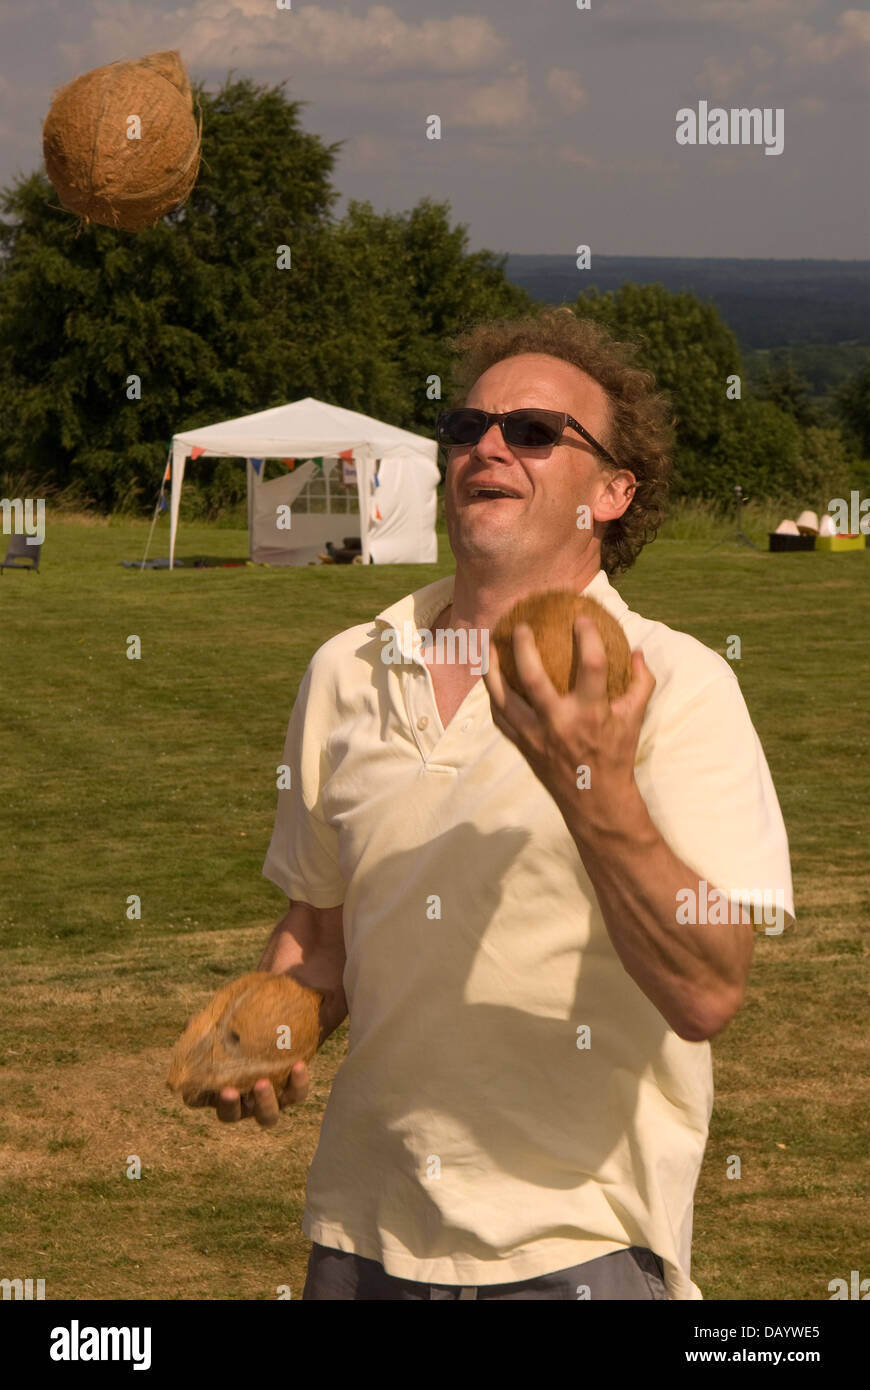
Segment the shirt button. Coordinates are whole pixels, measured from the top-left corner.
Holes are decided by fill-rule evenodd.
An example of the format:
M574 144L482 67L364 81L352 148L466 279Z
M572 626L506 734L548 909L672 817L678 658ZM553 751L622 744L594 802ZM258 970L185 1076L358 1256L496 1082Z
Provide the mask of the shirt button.
M427 716L423 716L417 720L417 728L422 731L426 729L429 721Z

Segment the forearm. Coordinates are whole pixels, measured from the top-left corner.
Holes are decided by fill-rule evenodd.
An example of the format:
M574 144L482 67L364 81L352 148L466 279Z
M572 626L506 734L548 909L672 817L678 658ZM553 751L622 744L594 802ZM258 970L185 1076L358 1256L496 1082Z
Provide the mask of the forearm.
M597 897L611 941L626 970L680 1036L699 1042L722 1030L740 1005L753 948L753 930L744 912L739 924L684 924L677 921L678 893L688 888L699 894L699 876L673 853L653 823L635 783L631 795L622 798L618 816L599 815L593 822L581 820L582 801L566 819Z
M337 951L319 948L307 939L307 933L300 928L298 914L295 923L291 913L277 924L269 939L257 969L278 974L285 974L299 983L322 994L319 1016L321 1030L318 1047L338 1028L348 1015L347 1003L341 981L344 961Z

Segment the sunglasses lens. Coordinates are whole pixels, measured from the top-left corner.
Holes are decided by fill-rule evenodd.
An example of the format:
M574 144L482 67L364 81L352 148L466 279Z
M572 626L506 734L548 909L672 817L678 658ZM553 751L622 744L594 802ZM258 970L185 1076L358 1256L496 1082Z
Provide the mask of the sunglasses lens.
M508 443L520 447L541 447L553 445L562 435L562 422L559 416L544 412L529 410L513 412L506 422L505 436Z
M486 421L483 413L470 409L457 409L443 413L438 423L438 437L444 443L460 446L474 445L482 436Z
M504 420L504 438L509 445L528 448L552 446L561 438L563 427L562 417L553 412L530 409L510 412ZM439 441L445 444L457 446L470 446L479 442L489 423L486 413L470 408L458 408L443 413L437 421L437 433Z

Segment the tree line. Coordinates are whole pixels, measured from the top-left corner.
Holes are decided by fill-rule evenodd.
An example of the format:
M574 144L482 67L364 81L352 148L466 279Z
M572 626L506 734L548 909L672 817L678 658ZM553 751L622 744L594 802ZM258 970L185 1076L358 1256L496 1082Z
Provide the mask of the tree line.
M468 249L467 229L452 223L449 205L425 198L408 212L377 214L368 201L353 201L339 218L332 177L341 142L330 145L301 127L300 108L278 87L230 77L216 94L195 88L203 119L203 163L188 203L151 229L133 235L77 221L63 209L42 170L0 192L0 453L7 494L23 480L105 510L150 510L163 475L169 440L180 431L313 395L431 437L440 403L426 387L437 376L445 399L451 391L450 338L482 317L525 315L537 302L506 278L506 256ZM870 362L840 390L835 414L822 417L809 401L807 385L787 362L773 365L753 383L747 379L735 336L711 303L657 286L624 285L618 292L579 294L573 308L642 343L641 357L673 399L678 428L673 494L730 500L735 482L756 497L793 495L820 508L849 487L870 455ZM215 460L203 496L212 515L244 494L244 472L227 461ZM726 397L726 378L741 378L740 405ZM279 247L289 251L289 269L277 269Z

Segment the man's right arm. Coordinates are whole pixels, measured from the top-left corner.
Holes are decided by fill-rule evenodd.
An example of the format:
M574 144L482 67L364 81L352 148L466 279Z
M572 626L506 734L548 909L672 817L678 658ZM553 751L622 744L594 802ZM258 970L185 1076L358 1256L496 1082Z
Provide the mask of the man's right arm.
M265 949L257 970L287 975L303 985L324 995L320 1010L321 1033L318 1046L322 1046L327 1037L338 1028L349 1014L343 987L343 974L346 962L343 929L343 905L319 910L306 902L290 900L288 911L275 928Z

